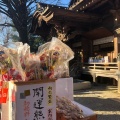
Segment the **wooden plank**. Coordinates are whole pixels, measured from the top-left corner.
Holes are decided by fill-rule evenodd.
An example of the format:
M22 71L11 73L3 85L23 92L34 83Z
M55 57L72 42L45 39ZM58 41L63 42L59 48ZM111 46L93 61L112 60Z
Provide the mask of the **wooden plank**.
M118 69L118 67L106 66L95 66L95 68L113 68ZM94 68L94 66L87 66L90 68Z
M116 73L118 71L116 70L82 70L85 72L97 72L110 73Z
M55 82L55 79L47 79L43 80L38 80L26 81L22 81L14 82L12 83L18 86L24 85L37 84L47 83L51 82Z
M99 65L111 64L117 65L117 62L110 62L106 63L83 63L86 64L101 64Z

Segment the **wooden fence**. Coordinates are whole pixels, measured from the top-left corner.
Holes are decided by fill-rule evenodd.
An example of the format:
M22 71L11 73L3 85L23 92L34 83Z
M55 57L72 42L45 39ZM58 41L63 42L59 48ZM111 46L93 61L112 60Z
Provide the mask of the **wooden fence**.
M118 61L119 62L107 63L84 63L83 66L83 74L90 74L93 78L93 82L97 82L96 79L98 76L104 77L115 78L113 79L117 80L118 84L118 92L120 92L120 62Z

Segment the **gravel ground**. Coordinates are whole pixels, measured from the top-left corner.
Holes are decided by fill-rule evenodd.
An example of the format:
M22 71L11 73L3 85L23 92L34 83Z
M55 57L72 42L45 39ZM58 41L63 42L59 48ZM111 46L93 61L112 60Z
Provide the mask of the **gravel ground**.
M117 88L118 87L114 86L99 85L95 86L92 86L92 88L85 90L80 90L74 91L74 100L83 105L91 109L97 114L98 118L98 120L120 120L120 93L117 93Z

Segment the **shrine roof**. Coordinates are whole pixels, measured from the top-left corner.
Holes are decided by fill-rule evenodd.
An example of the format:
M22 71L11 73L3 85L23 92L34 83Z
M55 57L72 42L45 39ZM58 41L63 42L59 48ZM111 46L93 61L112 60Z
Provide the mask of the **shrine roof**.
M75 34L86 35L93 39L97 38L95 37L90 37L97 34L93 31L91 30L99 31L96 33L105 33L105 36L107 36L109 31L111 35L111 32L115 32L113 31L120 26L120 1L118 0L75 0L71 0L67 1L67 6L60 5L60 3L58 6L58 0L53 5L52 3L48 4L47 2L42 3L40 2L38 6L39 6L34 15L33 14L32 28L30 32L32 33L41 30L43 31L42 27L44 28L44 24L46 23L46 25L51 25L55 26L56 25L60 27L61 25L62 30L67 28L71 29L71 31L75 30ZM42 21L44 21L46 22L42 25ZM98 29L102 27L106 29ZM62 0L60 1L64 1L66 0ZM48 26L48 28L50 27L52 26ZM98 30L102 30L102 32L100 31ZM44 35L44 32L40 32L43 33ZM117 18L116 16L117 14Z

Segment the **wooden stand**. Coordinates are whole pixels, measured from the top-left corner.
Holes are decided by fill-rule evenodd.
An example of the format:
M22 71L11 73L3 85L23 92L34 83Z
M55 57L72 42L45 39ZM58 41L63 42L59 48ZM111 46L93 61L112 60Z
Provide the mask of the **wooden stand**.
M7 103L3 104L2 105L2 119L0 120L33 120L35 116L36 111L41 110L40 112L42 117L46 117L44 118L40 118L40 120L48 120L50 116L52 116L52 120L67 120L60 114L56 113L56 95L63 97L69 98L73 103L80 107L83 111L85 118L80 120L97 120L96 114L90 109L74 101L73 100L73 81L72 78L60 78L55 84L55 80L48 80L40 81L38 80L26 82L9 82L8 87L9 90L8 99ZM64 86L62 89L62 84L64 84ZM62 81L61 85L59 85L61 81ZM59 89L56 89L56 85ZM14 98L15 97L14 101L12 98ZM70 87L71 88L71 89L69 92ZM57 90L61 90L59 91ZM61 91L61 93L59 92ZM61 80L62 79L64 80ZM13 94L14 93L16 94Z

